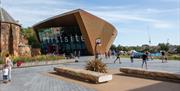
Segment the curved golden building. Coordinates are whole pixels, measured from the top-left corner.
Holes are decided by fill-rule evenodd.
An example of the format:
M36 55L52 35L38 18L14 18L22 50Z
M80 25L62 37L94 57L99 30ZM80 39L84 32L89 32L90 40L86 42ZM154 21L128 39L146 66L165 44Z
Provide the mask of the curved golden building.
M95 42L97 38L101 38L101 45L97 47L97 51L100 53L104 53L108 51L115 38L117 35L117 31L114 26L104 20L89 13L83 10L79 9L72 11L55 16L45 20L33 26L33 28L35 31L39 40L42 45L42 49L44 50L44 53L49 53L47 52L54 53L66 53L64 52L74 53L74 51L80 51L82 55L91 55L95 53Z

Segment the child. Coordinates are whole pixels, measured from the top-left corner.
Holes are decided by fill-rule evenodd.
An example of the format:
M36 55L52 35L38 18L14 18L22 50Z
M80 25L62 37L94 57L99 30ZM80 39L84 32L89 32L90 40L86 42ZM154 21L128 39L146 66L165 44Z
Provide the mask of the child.
M9 69L8 71L8 65L4 65L3 70L3 83L7 83L8 81L8 73Z

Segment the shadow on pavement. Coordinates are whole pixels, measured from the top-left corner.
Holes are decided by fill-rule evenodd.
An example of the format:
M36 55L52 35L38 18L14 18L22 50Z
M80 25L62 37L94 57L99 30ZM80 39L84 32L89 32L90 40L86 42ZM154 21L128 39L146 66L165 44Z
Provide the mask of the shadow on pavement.
M83 78L73 76L68 74L62 74L55 72L48 72L48 73L56 76L60 76L65 78L68 79L75 80L88 83L91 84L96 84L94 82L87 80L81 79ZM99 82L98 84L100 84Z
M128 91L180 91L180 84L177 84L173 83L169 84L168 82L160 82L162 83L157 83L152 85L146 86L143 87L130 90Z
M112 74L115 75L124 76L133 77L146 79L155 80L169 82L174 83L178 83L180 88L180 80L167 79L163 78L154 78L148 77L141 75L130 74L120 73L115 73L117 74ZM157 91L158 91L158 90L157 89ZM179 89L179 91L180 91L180 90Z

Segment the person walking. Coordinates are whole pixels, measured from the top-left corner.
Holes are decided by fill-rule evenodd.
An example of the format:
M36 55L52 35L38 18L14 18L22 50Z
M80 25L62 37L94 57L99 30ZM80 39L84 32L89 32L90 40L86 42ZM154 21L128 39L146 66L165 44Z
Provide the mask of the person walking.
M115 58L114 63L118 60L119 60L119 64L121 64L120 57L120 53L118 52L116 56L116 60Z
M77 54L78 60L80 58L81 54L80 50L79 49Z
M9 58L9 54L6 54L5 59L5 65L9 66L8 67L8 80L10 83L11 79L11 70L13 66L12 60Z
M147 56L148 58L146 51L144 54L143 52L142 59L142 69L144 65L145 63L145 67L147 70Z
M133 58L134 60L134 52L132 51L130 55L131 62L132 64L134 62Z
M161 54L161 58L163 64L166 57L165 56L165 51L162 51Z
M111 50L109 50L107 54L107 57L110 58L111 56Z
M105 57L107 60L108 56L108 53L106 51L105 53Z

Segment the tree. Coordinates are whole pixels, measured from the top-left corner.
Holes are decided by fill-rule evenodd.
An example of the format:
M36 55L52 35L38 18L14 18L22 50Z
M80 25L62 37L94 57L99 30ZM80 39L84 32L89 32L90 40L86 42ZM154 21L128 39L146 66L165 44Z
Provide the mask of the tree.
M178 45L176 50L179 55L180 53L180 45L179 47Z
M137 46L132 46L127 48L129 49L127 50L130 50L141 51L141 47Z
M21 32L28 40L28 44L31 45L32 48L40 48L40 44L38 40L37 39L36 34L32 28L23 28Z
M112 44L110 48L110 50L116 50L116 45Z
M123 50L123 46L119 45L118 45L116 49L119 50Z
M169 50L169 43L164 44L166 43L160 43L157 45L161 48L158 50L162 50L167 51Z
M123 49L123 51L129 51L130 49L129 48L125 46L126 47L122 47Z

